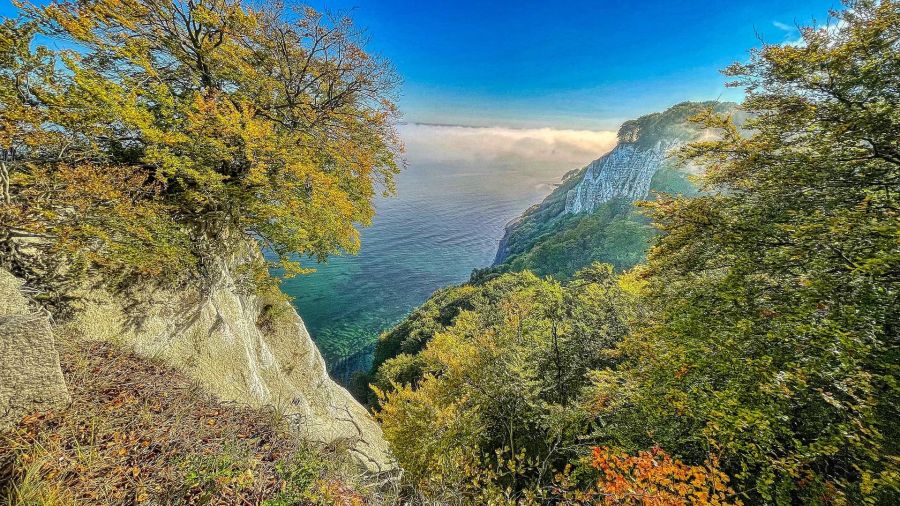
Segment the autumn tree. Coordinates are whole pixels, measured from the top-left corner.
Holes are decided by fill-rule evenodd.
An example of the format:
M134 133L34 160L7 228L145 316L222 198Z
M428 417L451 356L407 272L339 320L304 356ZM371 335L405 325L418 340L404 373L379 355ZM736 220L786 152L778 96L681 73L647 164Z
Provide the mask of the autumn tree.
M586 504L653 506L679 506L742 505L741 499L736 499L734 490L729 486L729 478L718 467L717 459L713 456L701 465L689 465L674 458L658 447L632 455L615 451L607 447L594 447L589 458L590 466L596 473L593 485L580 489L572 488L567 474L562 473L556 478L560 496L569 504Z
M20 19L4 21L0 29L0 148L2 152L2 197L0 217L4 264L33 281L50 279L57 268L39 264L35 258L65 259L63 264L129 275L179 274L234 237L249 236L258 240L293 272L303 269L294 261L302 256L318 257L359 248L357 226L370 223L376 192L391 192L400 146L394 127L396 111L391 99L397 80L386 62L364 51L364 36L347 18L326 16L309 9L288 9L280 4L244 4L237 0L98 0L22 6Z

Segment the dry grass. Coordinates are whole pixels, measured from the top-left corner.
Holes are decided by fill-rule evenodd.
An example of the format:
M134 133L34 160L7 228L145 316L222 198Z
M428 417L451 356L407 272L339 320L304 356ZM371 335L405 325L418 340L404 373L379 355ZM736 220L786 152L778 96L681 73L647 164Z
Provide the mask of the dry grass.
M62 345L61 356L64 373L74 402L64 411L29 415L15 429L0 435L0 498L7 504L118 504L265 504L275 506L294 504L350 504L367 502L343 476L353 475L337 451L311 447L290 434L283 422L273 413L222 403L206 394L183 375L164 365L141 359L105 343L79 342Z

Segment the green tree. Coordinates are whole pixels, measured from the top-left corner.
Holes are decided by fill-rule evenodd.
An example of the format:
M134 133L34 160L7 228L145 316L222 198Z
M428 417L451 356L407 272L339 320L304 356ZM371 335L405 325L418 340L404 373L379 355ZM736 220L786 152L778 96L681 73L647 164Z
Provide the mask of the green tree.
M613 365L617 360L611 352L627 330L628 298L608 265L594 264L565 285L527 273L506 274L473 289L487 295L470 294L471 308L458 311L449 323L427 337L422 350L414 355L405 353L384 362L377 372L380 409L377 415L410 484L435 502L461 499L478 504L501 497L505 500L548 499L557 474L590 451L592 415L581 394L589 384L588 371Z
M735 488L756 503L895 503L898 498L898 419L898 283L900 276L900 227L897 192L900 157L900 4L888 0L851 2L833 27L803 29L803 45L767 45L753 51L749 63L730 66L726 72L748 91L743 107L752 117L746 125L751 135L742 136L728 119L709 114L699 120L723 133L720 139L693 143L682 155L706 168L705 187L712 192L695 198L665 198L647 206L665 235L650 252L645 303L650 314L621 347L630 358L618 373L597 375L598 397L606 404L607 437L638 450L655 442L697 463L712 450L720 455L723 468L737 478Z

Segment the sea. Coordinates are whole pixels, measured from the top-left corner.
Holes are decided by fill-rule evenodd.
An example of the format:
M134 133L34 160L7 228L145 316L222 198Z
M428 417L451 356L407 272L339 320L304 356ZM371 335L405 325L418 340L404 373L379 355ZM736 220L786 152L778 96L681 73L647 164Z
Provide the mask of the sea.
M550 193L565 172L589 163L611 147L615 136L610 132L408 124L399 128L406 147L405 168L396 178L396 195L376 199L376 214L371 226L361 229L361 248L356 255L337 255L315 266L316 272L283 280L282 284L323 355L331 375L345 385L356 371L369 369L377 336L399 322L439 288L466 282L474 269L491 265L506 224Z

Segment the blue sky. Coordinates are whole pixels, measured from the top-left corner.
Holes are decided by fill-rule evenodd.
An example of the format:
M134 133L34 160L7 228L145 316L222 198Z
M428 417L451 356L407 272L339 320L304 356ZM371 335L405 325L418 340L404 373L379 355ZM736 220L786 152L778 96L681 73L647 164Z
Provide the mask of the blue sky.
M505 1L313 0L311 6L349 12L359 25L368 29L370 49L391 60L404 81L399 100L405 121L482 126L535 127L586 129L613 129L625 119L662 109L683 100L740 99L741 91L724 88L725 79L718 71L732 61L745 59L750 48L758 45L757 33L771 43L798 39L794 23L825 22L829 8L840 7L839 0L675 1ZM7 16L14 12L10 0L0 0L0 14Z
M829 9L840 6L839 0L605 1L496 1L320 0L312 5L337 10L351 9L357 23L368 28L373 49L392 60L405 82L400 105L408 121L482 125L601 129L614 128L623 120L685 100L740 99L740 91L725 88L720 69L733 61L745 59L750 48L758 45L757 32L771 43L798 39L795 22L826 21Z

